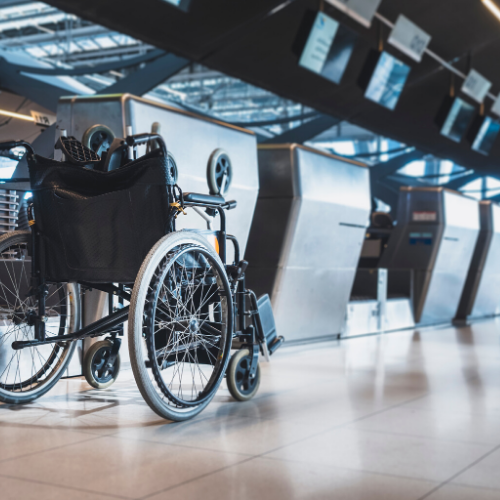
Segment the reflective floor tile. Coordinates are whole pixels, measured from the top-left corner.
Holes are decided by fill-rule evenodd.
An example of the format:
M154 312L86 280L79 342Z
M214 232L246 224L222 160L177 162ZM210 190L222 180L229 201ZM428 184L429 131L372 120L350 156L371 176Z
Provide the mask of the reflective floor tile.
M1 491L0 499L5 500L90 500L110 500L116 497L80 491L73 488L62 488L37 482L33 482L11 478L0 475Z
M341 428L278 450L269 454L269 457L299 461L305 463L326 464L336 467L345 467L350 469L437 481L443 481L464 468L491 450L491 446L471 443L463 443L383 433L370 432Z
M129 440L107 437L98 437L93 440L20 459L11 460L2 464L2 473L14 477L32 479L60 486L66 486L88 491L132 498L137 498L196 478L200 476L234 464L245 458L244 456L134 440Z
M262 459L257 458L229 468L219 472L154 496L150 500L160 500L166 498L170 500L231 500L235 499L310 500L416 500L434 487L435 483L353 471L328 467Z

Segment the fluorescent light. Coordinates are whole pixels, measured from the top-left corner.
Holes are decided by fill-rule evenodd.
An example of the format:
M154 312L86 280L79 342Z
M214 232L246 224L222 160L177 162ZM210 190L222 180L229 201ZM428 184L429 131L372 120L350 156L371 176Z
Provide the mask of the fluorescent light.
M500 8L491 0L482 0L483 4L492 12L495 17L500 20Z
M24 120L33 122L36 120L31 116L25 115L0 109L0 115L7 116Z

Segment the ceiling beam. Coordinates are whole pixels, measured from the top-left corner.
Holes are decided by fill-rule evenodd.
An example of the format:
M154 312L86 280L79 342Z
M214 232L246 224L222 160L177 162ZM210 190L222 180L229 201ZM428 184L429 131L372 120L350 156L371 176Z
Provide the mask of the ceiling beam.
M79 76L86 75L90 73L104 73L114 70L118 70L134 66L154 60L165 54L165 52L157 49L136 57L130 57L130 58L98 65L73 68L61 68L37 67L18 65L16 70L28 73L52 76Z
M81 95L85 93L93 94L93 91L82 85L77 82L73 85L69 82L58 77L45 76L41 75L37 78L33 78L28 75L18 71L17 65L10 62L0 54L0 88L4 89L25 97L51 111L55 112L60 97L70 95ZM36 60L32 60L36 64Z
M312 119L304 124L287 131L270 139L264 138L259 141L268 144L296 143L301 144L312 139L326 130L338 124L341 120L328 115L321 114L316 118Z
M190 64L190 60L171 54L165 54L142 68L119 80L114 84L101 90L99 94L129 93L140 96L144 95Z

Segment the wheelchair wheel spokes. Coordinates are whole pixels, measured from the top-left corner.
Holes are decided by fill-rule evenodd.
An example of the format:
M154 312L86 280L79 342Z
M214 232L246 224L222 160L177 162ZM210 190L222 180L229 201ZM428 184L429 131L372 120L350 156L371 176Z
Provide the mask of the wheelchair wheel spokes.
M62 343L28 347L21 350L13 350L11 346L14 341L34 340L35 329L32 316L37 313L38 307L36 297L28 295L30 284L31 262L27 249L29 233L20 231L0 237L0 401L15 403L29 401L45 393L60 378L74 350L74 345ZM48 284L46 315L46 338L67 333L75 328L78 305L78 299L75 285L59 284Z
M208 256L200 248L190 248L179 251L157 275L157 282L149 298L153 312L153 327L154 352L150 352L150 359L157 359L154 371L159 383L170 403L180 408L186 408L199 405L210 394L217 379L219 354L223 349L227 333L226 329L227 321L211 321L211 313L214 309L223 310L221 290ZM211 333L207 334L207 327L211 327Z
M217 255L200 237L177 235L166 237L165 241L181 241L176 246L166 245L156 250L157 258L150 265L149 271L140 273L142 284L147 290L138 311L134 297L140 292L135 286L133 295L134 315L143 310L142 327L143 356L137 360L138 349L131 351L131 359L137 358L136 378L145 399L156 412L165 417L175 420L190 418L203 409L214 396L224 375L230 353L232 324L231 292L225 271ZM137 320L132 320L133 329L139 327Z

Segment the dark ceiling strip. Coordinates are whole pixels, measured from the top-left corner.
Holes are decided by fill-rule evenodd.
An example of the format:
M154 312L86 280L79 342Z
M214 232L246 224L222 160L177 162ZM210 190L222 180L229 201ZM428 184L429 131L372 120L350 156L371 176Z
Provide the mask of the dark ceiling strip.
M228 122L233 125L241 127L257 127L268 126L278 124L294 122L317 117L321 114L315 111L314 112L306 113L300 115L278 118L270 120L259 121L251 122Z
M316 118L300 126L294 128L272 138L261 141L262 143L269 144L298 143L301 144L316 137L316 136L341 122L341 120L328 115L321 114Z
M15 65L16 71L32 74L37 74L51 76L78 76L95 73L104 73L113 70L117 70L134 66L146 62L152 61L166 54L163 50L157 49L140 56L100 65L77 68L40 68L28 66Z
M106 94L129 93L140 96L145 94L164 82L190 64L190 60L171 54L166 54L148 64L144 67L119 80L115 83L99 91L98 94Z

